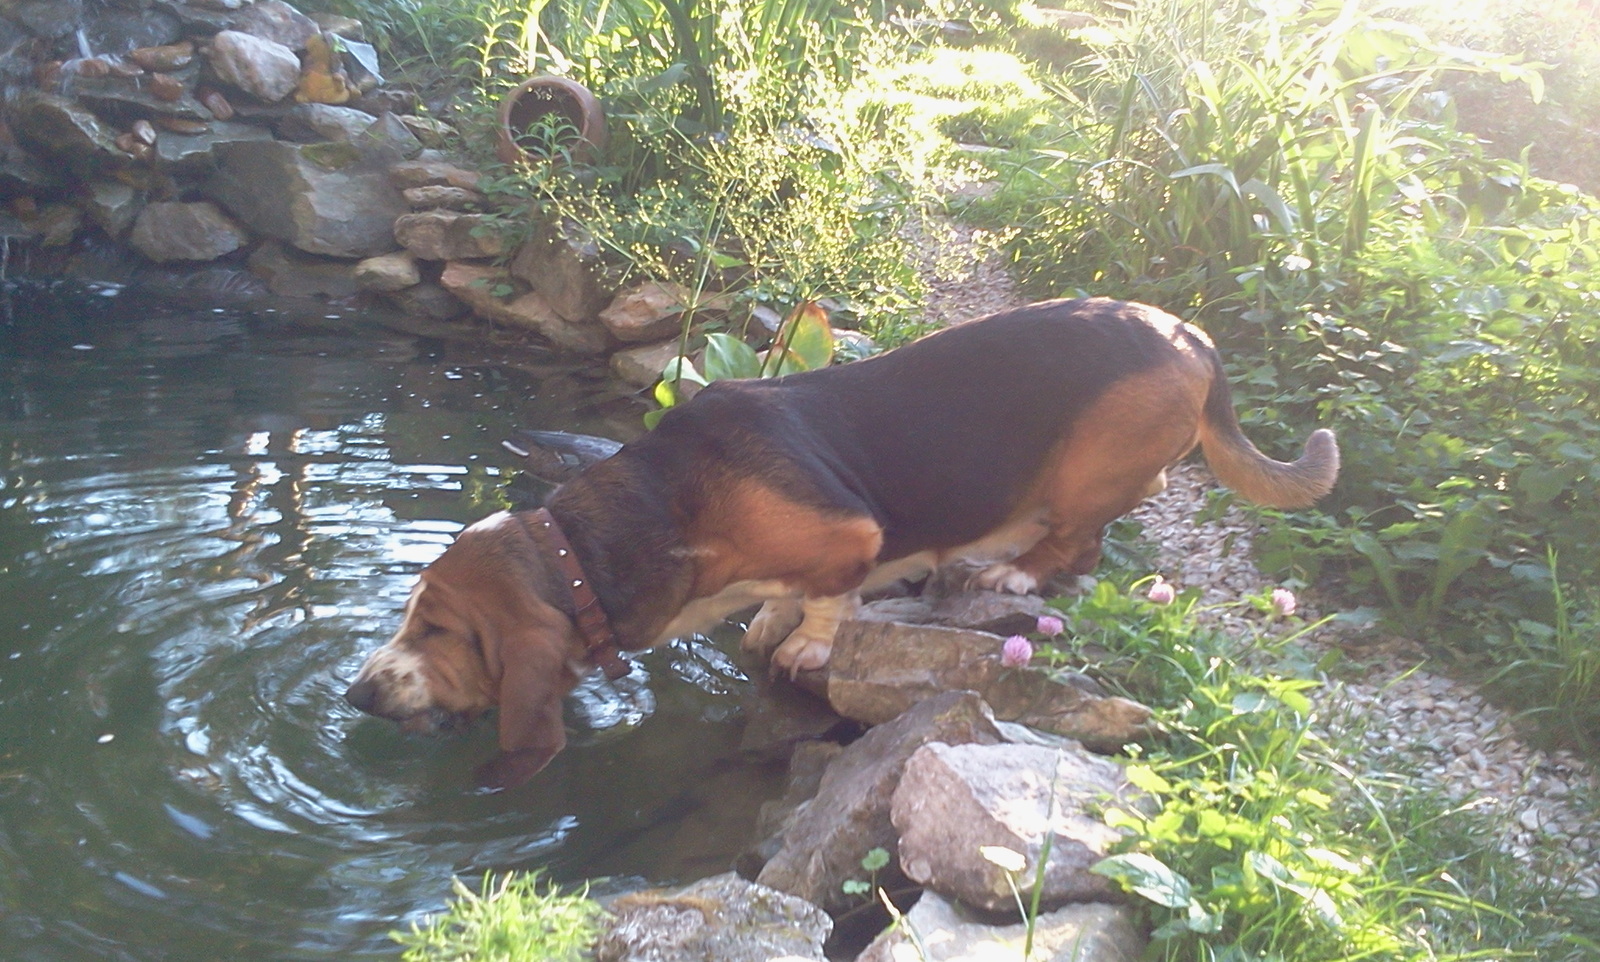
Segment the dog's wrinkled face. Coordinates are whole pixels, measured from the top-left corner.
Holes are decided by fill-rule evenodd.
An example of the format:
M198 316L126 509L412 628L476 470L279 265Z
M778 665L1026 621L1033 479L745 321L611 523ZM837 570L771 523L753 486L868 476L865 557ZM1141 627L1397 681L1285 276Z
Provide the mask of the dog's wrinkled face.
M469 528L423 572L408 601L399 630L386 644L372 653L345 695L348 701L362 711L399 722L408 731L431 734L464 726L498 705L501 756L479 772L482 781L505 788L529 779L565 745L561 700L578 680L572 664L581 658L583 647L570 620L541 597L537 586L548 583L537 547L516 519L501 512Z
M498 702L497 692L484 657L482 636L461 609L461 600L447 582L438 584L431 568L422 575L408 600L399 631L383 646L371 654L346 694L347 701L364 712L399 722L406 731L428 734L464 727Z

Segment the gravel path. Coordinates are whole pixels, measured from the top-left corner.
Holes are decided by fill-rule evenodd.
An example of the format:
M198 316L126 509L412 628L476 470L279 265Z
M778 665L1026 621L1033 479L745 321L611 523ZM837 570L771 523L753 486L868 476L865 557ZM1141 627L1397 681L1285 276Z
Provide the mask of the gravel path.
M1419 647L1399 639L1378 644L1345 645L1346 658L1315 696L1325 732L1363 747L1351 761L1359 772L1401 773L1416 786L1437 789L1458 802L1485 810L1499 827L1499 845L1537 872L1587 897L1600 897L1600 820L1596 814L1600 783L1593 766L1572 752L1535 749L1520 738L1509 714L1490 703L1472 686L1430 671ZM1262 618L1247 607L1230 604L1271 587L1254 566L1252 547L1256 526L1236 506L1203 525L1194 523L1216 481L1203 466L1186 463L1169 472L1169 488L1132 512L1155 551L1159 574L1179 588L1199 587L1206 616L1232 632L1249 633L1262 629ZM930 286L929 316L944 325L1025 303L1007 274L996 237L961 225L935 221L912 231L925 255L921 266ZM1338 632L1329 628L1307 639L1311 646L1339 644ZM1301 615L1318 617L1303 601Z

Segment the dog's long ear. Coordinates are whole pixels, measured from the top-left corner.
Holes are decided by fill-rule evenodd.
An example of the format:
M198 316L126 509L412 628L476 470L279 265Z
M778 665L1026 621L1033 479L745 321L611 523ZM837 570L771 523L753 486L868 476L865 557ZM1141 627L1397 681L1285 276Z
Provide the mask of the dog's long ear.
M622 446L620 442L595 436L552 431L518 430L513 437L502 442L503 447L524 460L524 470L536 478L558 484L569 480L589 465L610 457Z
M499 682L499 755L476 770L479 783L486 787L511 788L523 784L544 768L566 744L563 710L564 698L578 679L565 660L565 626L534 624L517 628L500 639L501 672Z

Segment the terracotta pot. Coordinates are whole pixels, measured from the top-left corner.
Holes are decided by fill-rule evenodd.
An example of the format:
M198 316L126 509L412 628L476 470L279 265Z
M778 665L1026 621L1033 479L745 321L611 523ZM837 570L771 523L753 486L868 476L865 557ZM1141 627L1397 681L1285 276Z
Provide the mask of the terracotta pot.
M570 157L574 163L594 163L605 148L607 135L604 113L596 97L582 85L564 77L540 76L530 78L504 96L498 111L497 157L503 163L541 163ZM557 142L555 151L538 130L554 126L577 131L572 140Z

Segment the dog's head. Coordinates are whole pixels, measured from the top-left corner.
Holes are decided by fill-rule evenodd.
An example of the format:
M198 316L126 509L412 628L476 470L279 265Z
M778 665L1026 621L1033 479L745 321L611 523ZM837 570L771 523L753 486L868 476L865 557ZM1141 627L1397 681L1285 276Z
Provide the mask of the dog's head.
M466 529L440 557L424 569L407 603L399 631L369 657L344 697L360 710L399 722L405 730L430 734L467 725L490 708L498 705L500 755L478 770L481 782L507 788L527 781L564 747L563 698L576 684L584 646L571 619L544 597L557 582L546 568L540 548L514 516L500 512Z

